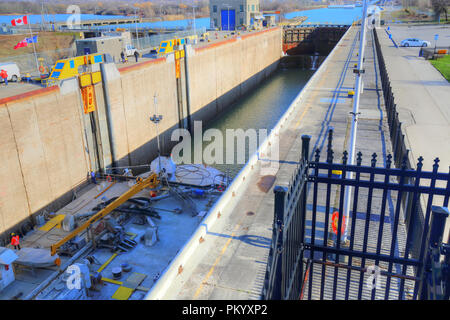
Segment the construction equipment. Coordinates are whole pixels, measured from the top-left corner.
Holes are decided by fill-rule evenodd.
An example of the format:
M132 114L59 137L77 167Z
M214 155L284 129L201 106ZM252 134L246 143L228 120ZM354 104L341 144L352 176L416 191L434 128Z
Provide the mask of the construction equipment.
M198 39L198 35L190 35L192 36L187 36L183 38L178 38L167 40L161 41L160 45L157 51L157 55L160 56L166 55L166 54L174 52L174 47L181 46L185 44L192 44L196 43Z
M106 216L127 201L132 197L146 188L156 188L160 182L157 175L153 173L148 177L144 179L138 177L136 180L136 184L123 194L103 209L93 216L87 221L65 237L61 240L51 246L51 255L55 255L60 247L70 240L74 238L83 231L89 228L93 224Z
M66 79L80 75L80 67L86 67L93 64L100 63L104 62L103 54L91 54L89 55L77 56L77 57L59 60L57 61L55 65L52 69L52 73L50 75L49 79L56 80L61 80Z
M125 252L131 249L137 245L137 242L127 237L124 229L116 224L113 219L108 219L106 222L106 228L109 232L102 235L97 243L97 248L109 248L112 252L116 252L121 251Z

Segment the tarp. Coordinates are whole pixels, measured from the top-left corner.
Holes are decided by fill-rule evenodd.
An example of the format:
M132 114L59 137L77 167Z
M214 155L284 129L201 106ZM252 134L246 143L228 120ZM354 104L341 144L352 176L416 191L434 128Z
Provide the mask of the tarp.
M14 262L17 264L31 267L40 268L55 266L55 260L60 257L57 255L51 256L49 249L25 248L20 249L22 250L15 251L19 258Z

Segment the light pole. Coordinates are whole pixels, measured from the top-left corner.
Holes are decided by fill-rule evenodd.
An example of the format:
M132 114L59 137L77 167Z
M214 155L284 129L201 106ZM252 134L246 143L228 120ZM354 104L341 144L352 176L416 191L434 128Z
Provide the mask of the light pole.
M137 25L137 9L135 6L134 11L135 9L135 25L136 31L137 45L138 49L140 49L139 40L138 30Z
M163 27L163 20L162 16L163 18L162 10L163 4L161 4L160 7L160 12L161 26L160 32L162 31Z
M162 115L158 115L157 106L158 106L157 95L155 92L154 99L154 105L155 113L151 118L150 116L150 121L154 123L156 128L157 144L157 146L159 169L161 175L162 170L161 165L161 155L160 142L159 131L158 126L163 117Z
M196 35L196 23L195 19L196 21L195 10L196 6L193 6L193 21L194 31L194 35Z
M359 59L357 77L356 82L354 99L352 117L353 119L351 129L349 157L348 157L350 165L354 165L355 151L357 129L359 112L359 107L360 97L362 85L362 77L363 71L364 55L366 36L366 27L367 5L368 0L364 0L363 4L363 8L361 24L360 38ZM344 212L346 221L345 226L344 239L347 240L348 233L349 215L350 208L351 190L352 190L350 185L345 191ZM353 174L349 171L346 176L347 179L351 179ZM341 239L337 239L337 241L341 241ZM353 220L352 223L356 223Z

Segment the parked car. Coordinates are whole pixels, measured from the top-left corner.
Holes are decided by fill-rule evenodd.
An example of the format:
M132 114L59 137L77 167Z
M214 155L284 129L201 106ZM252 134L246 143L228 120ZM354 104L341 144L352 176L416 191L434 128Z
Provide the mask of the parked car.
M16 82L20 80L21 76L19 68L16 63L12 62L9 62L5 63L0 63L0 70L2 69L6 71L8 76L8 81L11 81ZM3 79L0 79L0 81L3 81Z
M431 46L431 43L428 41L421 40L416 38L409 38L402 41L401 42L401 46L404 47L426 47Z
M127 44L125 48L126 56L133 56L136 50L136 49L133 45L129 44Z

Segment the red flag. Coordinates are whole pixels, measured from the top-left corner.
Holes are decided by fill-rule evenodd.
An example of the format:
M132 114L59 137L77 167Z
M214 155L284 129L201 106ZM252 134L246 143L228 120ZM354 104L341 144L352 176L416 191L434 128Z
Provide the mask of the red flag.
M14 45L14 49L17 49L23 47L27 47L28 43L25 38L24 40L20 41L15 47Z
M28 24L27 17L28 16L24 16L16 19L11 20L12 27L13 26L24 25Z

